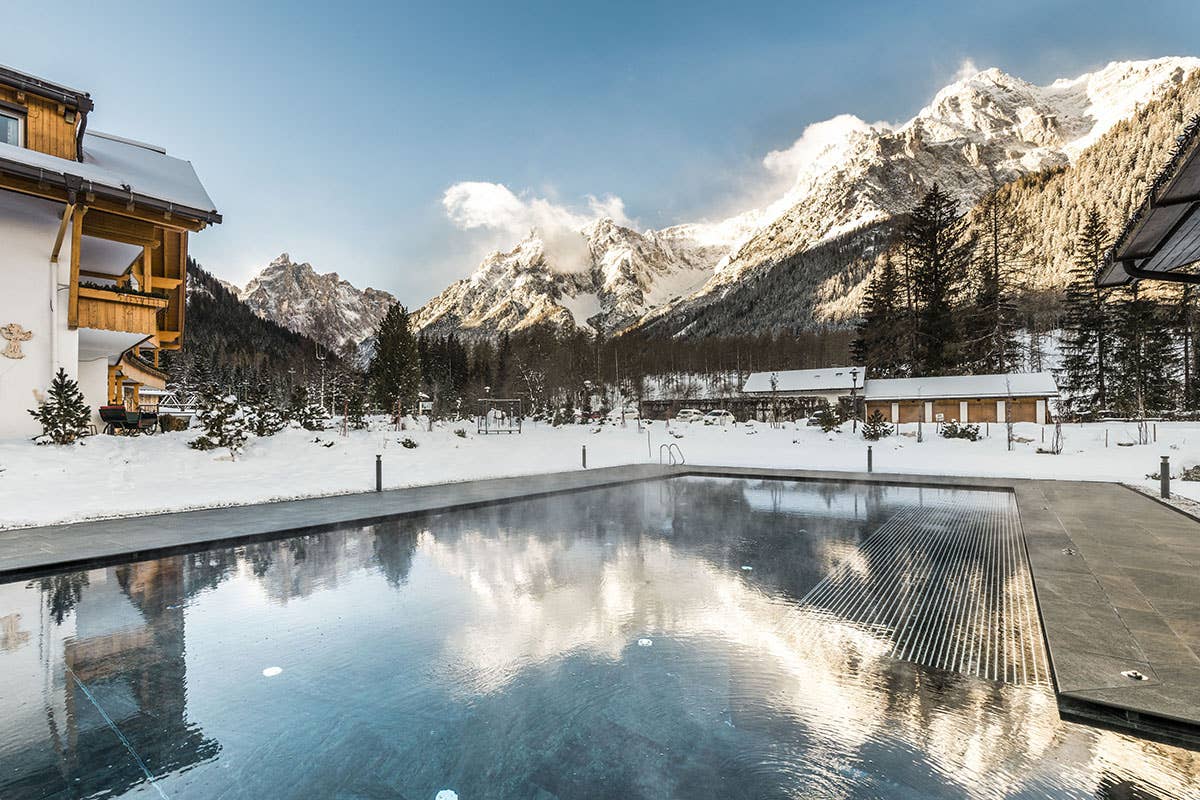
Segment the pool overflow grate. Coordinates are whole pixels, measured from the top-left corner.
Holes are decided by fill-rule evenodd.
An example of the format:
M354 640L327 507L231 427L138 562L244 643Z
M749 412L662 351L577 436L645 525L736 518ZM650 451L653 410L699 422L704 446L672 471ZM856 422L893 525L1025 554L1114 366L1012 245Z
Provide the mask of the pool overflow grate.
M840 564L801 600L812 610L863 627L890 645L890 657L1012 684L1049 684L1048 669L1015 500L1008 492L978 492L968 501L961 497L908 508L896 514L866 539L860 548L861 558Z

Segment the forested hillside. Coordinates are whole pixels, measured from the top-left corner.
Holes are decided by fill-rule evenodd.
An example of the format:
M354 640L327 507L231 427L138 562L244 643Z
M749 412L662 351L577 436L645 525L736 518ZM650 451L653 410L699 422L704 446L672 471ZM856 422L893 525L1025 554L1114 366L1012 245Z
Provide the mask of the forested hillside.
M1138 110L1133 117L1117 123L1113 129L1080 155L1075 165L1023 177L999 187L998 197L1024 219L1033 235L1028 245L1029 268L1026 276L1029 288L1061 290L1066 284L1072 261L1073 240L1094 205L1111 236L1116 234L1145 197L1146 189L1170 156L1174 142L1190 118L1200 112L1200 71L1196 71L1161 98ZM978 208L972 212L972 219L978 219Z
M303 384L319 379L321 365L317 358L320 347L310 339L258 316L227 287L190 258L188 264L187 318L184 349L167 353L166 367L173 381L182 385L208 381L243 392L260 388L275 388L279 394L286 394L292 384ZM326 371L331 370L339 362L335 354L326 354Z

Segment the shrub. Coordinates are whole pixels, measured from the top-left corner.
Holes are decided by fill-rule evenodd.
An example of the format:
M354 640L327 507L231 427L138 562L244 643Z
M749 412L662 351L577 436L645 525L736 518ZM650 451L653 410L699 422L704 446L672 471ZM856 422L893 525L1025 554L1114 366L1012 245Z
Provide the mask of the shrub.
M841 421L837 412L831 405L827 404L815 414L820 428L827 433L836 429Z
M952 439L963 439L976 442L979 438L979 425L961 424L956 421L952 420L943 424L940 429L940 434L943 438Z
M862 430L864 439L872 441L877 441L890 435L893 431L893 426L886 421L881 411L877 409L870 414L868 418L863 424Z
M410 438L405 438L400 440L400 444L407 449L414 449L418 447L418 443Z
M467 434L464 428L455 429L453 433L458 437L463 439L467 438Z
M60 368L52 381L47 398L38 408L28 411L42 426L42 434L33 439L38 444L70 444L88 434L91 416L90 409L86 404L76 382L67 376L64 369Z
M268 393L259 396L251 403L249 413L249 429L255 436L264 437L273 435L286 426L286 420L283 413Z
M249 426L246 414L235 395L230 394L219 398L208 397L204 399L198 418L204 432L201 436L189 443L192 448L204 451L220 448L227 448L234 461L243 448L249 433Z

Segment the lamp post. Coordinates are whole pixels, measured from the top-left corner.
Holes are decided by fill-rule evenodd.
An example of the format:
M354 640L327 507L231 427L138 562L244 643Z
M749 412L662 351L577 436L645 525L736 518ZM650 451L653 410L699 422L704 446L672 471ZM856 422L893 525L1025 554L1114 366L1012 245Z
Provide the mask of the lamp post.
M852 379L851 402L852 400L852 431L857 432L858 410L856 397L857 387L858 369L850 369L850 375Z

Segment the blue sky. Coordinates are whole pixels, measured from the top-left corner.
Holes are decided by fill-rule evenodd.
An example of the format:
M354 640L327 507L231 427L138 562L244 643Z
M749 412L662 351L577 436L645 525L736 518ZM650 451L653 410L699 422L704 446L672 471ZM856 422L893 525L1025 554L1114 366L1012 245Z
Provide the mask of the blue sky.
M610 209L619 197L626 216L642 228L719 216L763 189L765 153L787 147L813 122L848 112L867 120L903 121L914 113L969 60L981 67L996 66L1036 83L1078 74L1109 61L1200 53L1200 2L1115 2L893 3L394 3L332 2L252 3L215 0L204 3L18 3L6 8L3 63L90 91L97 104L90 127L153 142L193 162L227 222L193 237L192 254L217 275L240 283L281 251L364 285L387 289L413 307L473 268L481 252L514 237L509 231L463 229L448 218L442 196L464 180L503 184L525 204L537 198L565 213L588 215L589 196Z

